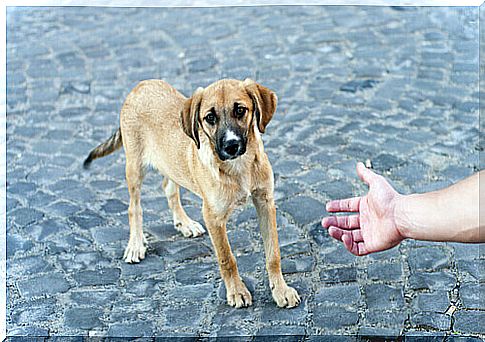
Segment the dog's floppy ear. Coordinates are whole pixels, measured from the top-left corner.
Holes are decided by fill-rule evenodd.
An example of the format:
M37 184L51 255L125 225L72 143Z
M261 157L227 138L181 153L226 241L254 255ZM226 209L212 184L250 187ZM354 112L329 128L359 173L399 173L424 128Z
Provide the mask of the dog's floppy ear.
M200 147L200 141L198 131L199 121L198 117L199 115L200 105L202 98L202 94L203 88L199 87L193 94L191 98L187 99L184 105L184 109L182 110L180 122L184 132L196 143L197 149L201 148Z
M277 102L277 97L275 93L269 89L263 86L248 78L244 82L245 89L252 99L254 107L254 113L257 119L258 128L261 133L265 133L265 128L272 118L276 110Z

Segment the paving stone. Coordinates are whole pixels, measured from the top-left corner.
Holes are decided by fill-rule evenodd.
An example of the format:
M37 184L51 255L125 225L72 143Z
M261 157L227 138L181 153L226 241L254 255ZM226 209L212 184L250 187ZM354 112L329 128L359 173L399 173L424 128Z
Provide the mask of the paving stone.
M45 275L35 277L28 280L24 280L18 283L18 287L20 292L23 297L29 298L34 296L49 295L67 292L71 287L64 277L64 275L56 272L52 272Z
M476 260L457 260L457 264L461 274L469 279L479 281L483 281L485 278L485 259L478 259Z
M153 335L153 328L151 324L147 322L131 322L129 323L116 323L110 326L108 330L108 336L114 336L122 338L133 337L147 337Z
M404 299L403 292L402 288L397 288L382 284L374 284L372 285L365 286L365 290L366 300L368 308L376 308L376 307L389 309L402 307L404 304Z
M375 309L370 308L364 315L366 323L374 325L378 324L389 327L403 327L404 323L408 316L406 312L400 311L387 311L389 310L383 311L379 310L380 308Z
M128 209L128 205L116 199L108 199L105 204L102 205L101 209L107 213L119 213L124 212Z
M107 244L115 242L122 242L127 244L129 239L129 229L120 227L95 227L91 229L93 237L96 243L100 245Z
M315 261L314 257L310 256L299 256L301 257L289 259L287 258L282 259L281 263L282 273L285 274L295 273L310 272L314 269L315 265Z
M70 221L77 224L80 228L85 229L89 229L94 227L101 226L106 224L106 220L101 216L94 212L89 210L84 210L86 211L81 212L70 217L69 218Z
M357 270L353 267L339 267L327 270L322 270L320 273L320 280L328 284L357 281Z
M334 330L357 324L359 317L357 310L353 311L338 307L326 306L318 306L314 308L313 317L314 324L316 327Z
M212 253L211 249L208 246L201 242L193 241L176 241L172 242L168 241L164 241L159 243L151 244L152 249L153 248L156 255L162 256L166 259L174 261L179 261L195 259L199 257L203 257L211 255Z
M86 330L91 329L97 326L101 326L100 317L102 316L102 312L100 309L84 308L72 308L65 311L64 322L67 327Z
M448 293L444 291L437 291L430 293L421 293L416 297L415 302L415 307L421 311L428 311L441 313L445 313L448 308L450 304L448 297Z
M202 283L206 283L210 281L218 271L216 264L206 264L198 263L196 264L190 264L184 265L176 270L175 271L175 280L180 283L186 285L198 284Z
M455 319L453 327L455 331L468 334L477 333L481 333L484 331L485 313L482 311L460 311L454 314L454 319Z
M304 225L312 222L321 218L326 215L326 213L324 205L318 201L310 197L304 196L298 196L279 204L280 209L284 211L289 213L295 220L299 224Z
M456 283L456 278L452 274L445 272L421 272L419 273L415 273L410 275L409 280L409 285L411 289L418 290L422 289L441 290L449 290L453 289Z
M451 325L451 317L444 314L432 312L420 312L410 317L411 322L414 326L421 327L430 327L435 329L444 330L448 330Z
M120 277L120 270L116 268L107 268L109 269L104 269L80 271L74 274L73 273L73 277L80 286L91 286L95 285L99 286L113 284L117 284Z
M44 213L38 210L31 208L19 208L10 213L9 214L9 215L18 226L23 227L27 226L31 224L39 221L44 217Z
M18 307L12 315L16 323L28 323L38 321L52 320L53 316L55 315L56 309L56 301L51 298L47 299L42 299L34 301L29 302L23 305Z
M410 251L408 260L411 270L438 270L449 267L450 263L447 254L443 251L441 249L424 247L425 248L417 248Z
M54 269L50 263L45 260L42 256L31 256L23 258L17 259L13 265L14 265L12 270L12 266L11 268L12 263L6 263L9 269L9 273L18 275L23 276L27 275L34 274L48 273L54 271Z
M352 305L358 303L361 299L361 295L359 287L356 285L342 285L344 286L321 287L315 294L315 303L319 303L330 304L328 303L343 305Z
M306 335L304 327L294 326L281 326L277 327L273 326L267 326L269 327L264 327L259 330L254 338L254 341L269 341L273 339L277 336L279 341L299 341Z
M402 265L397 263L389 264L385 264L375 263L368 266L367 270L368 274L368 278L374 280L395 281L401 278L402 274Z
M485 289L482 283L465 283L460 286L459 293L462 303L464 308L471 309L485 309Z
M14 234L8 234L6 240L6 246L7 244L6 253L7 257L10 257L14 255L18 252L27 252L31 249L32 249L34 245L32 241L30 239L26 239L21 236L22 235Z
M165 270L165 263L163 259L159 257L151 255L147 255L140 263L132 264L123 262L121 265L122 278L127 277L134 276L139 277L145 275L153 275L163 273Z
M275 322L283 322L286 324L291 325L295 324L296 325L306 321L308 314L308 309L306 304L304 301L300 303L300 305L292 309L282 308L277 307L273 301L266 304L262 312L261 317L261 321L270 323Z
M93 290L70 292L70 298L72 302L79 306L86 305L87 302L89 305L101 308L109 306L116 297L119 296L119 292L115 290L107 290L101 289L99 290Z

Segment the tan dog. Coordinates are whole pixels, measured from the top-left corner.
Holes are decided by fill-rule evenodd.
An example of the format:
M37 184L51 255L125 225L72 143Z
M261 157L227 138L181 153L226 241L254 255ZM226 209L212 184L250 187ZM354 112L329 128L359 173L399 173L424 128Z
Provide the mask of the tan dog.
M235 258L231 251L226 232L226 223L233 209L251 196L259 217L266 258L266 265L273 297L279 307L296 307L300 301L297 291L287 285L282 275L276 223L276 213L273 196L274 181L271 165L264 151L261 136L276 110L277 98L272 91L246 78L244 82L233 80L220 80L203 89L199 87L189 100L171 86L160 80L143 81L134 88L128 96L121 110L120 127L109 139L91 152L84 164L87 168L92 160L106 155L123 146L126 154L126 176L130 197L129 212L130 238L124 256L126 263L138 262L144 258L146 250L142 227L142 209L140 203L140 194L145 166L153 166L164 176L163 187L173 214L175 228L185 236L199 236L205 232L202 226L188 217L180 203L179 186L186 188L201 197L203 201L203 217L217 255L221 274L226 286L228 304L237 308L252 305L252 297L240 277Z

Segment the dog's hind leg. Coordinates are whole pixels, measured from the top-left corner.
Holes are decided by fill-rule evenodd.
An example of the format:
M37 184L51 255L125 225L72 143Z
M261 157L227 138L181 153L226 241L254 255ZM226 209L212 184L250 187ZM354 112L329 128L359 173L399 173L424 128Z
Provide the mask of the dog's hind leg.
M201 235L205 233L205 231L201 224L191 219L186 213L181 204L180 198L180 194L179 185L174 182L167 177L165 177L162 184L165 193L167 198L168 203L173 215L174 226L176 230L180 231L185 237L196 237Z
M129 241L124 254L124 260L129 263L137 263L144 259L146 251L145 242L142 225L142 210L140 201L141 193L141 187L144 176L144 171L141 164L138 160L131 160L127 158L126 167L126 177L130 198L130 202L128 212L129 217L130 235Z

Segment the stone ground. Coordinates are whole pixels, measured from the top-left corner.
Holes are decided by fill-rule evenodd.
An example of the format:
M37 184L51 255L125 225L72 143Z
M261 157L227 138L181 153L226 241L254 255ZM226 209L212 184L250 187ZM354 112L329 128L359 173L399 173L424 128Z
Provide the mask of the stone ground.
M193 8L9 8L7 14L7 254L8 336L165 336L210 337L291 335L317 340L316 335L348 335L341 340L356 340L355 335L425 336L448 341L474 341L485 337L484 273L485 253L479 246L408 241L389 251L359 258L348 253L319 227L327 200L364 194L367 188L357 180L354 168L356 161L370 159L375 170L387 176L401 193L439 189L479 170L478 117L478 8L295 7ZM231 309L221 297L221 280L208 236L188 240L175 232L161 187L161 177L149 171L143 189L144 225L149 244L148 258L136 266L123 263L122 254L128 238L127 207L128 195L124 180L124 155L120 152L95 162L89 171L82 170L82 161L93 147L104 140L118 127L118 114L125 96L138 81L149 78L163 78L186 94L221 77L245 78L249 76L276 91L280 100L278 110L263 139L274 169L283 270L289 283L298 289L304 301L294 310L278 309L272 301L265 272L262 245L254 209L249 205L234 213L229 225L229 236L242 274L253 291L255 305L246 309ZM194 218L201 220L199 199L184 191L183 203Z

